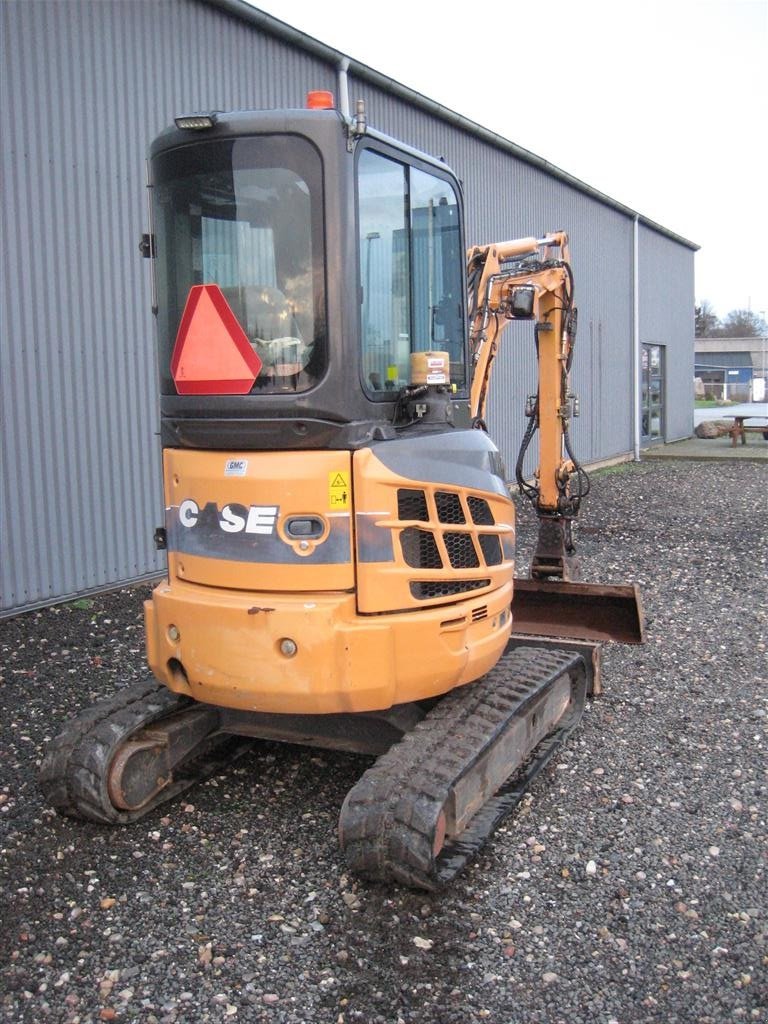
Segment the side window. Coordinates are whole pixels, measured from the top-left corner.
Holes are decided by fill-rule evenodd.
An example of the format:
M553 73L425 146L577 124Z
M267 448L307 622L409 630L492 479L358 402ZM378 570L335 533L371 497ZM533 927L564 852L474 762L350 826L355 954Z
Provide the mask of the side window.
M409 383L411 352L437 350L449 352L452 384L465 386L465 319L463 310L462 259L458 201L450 182L366 148L361 155L358 165L359 231L359 252L362 293L361 319L364 386L372 396L386 397Z
M464 258L461 245L458 204L450 183L414 168L410 168L411 225L414 273L413 287L414 305L414 351L439 350L449 352L451 367L451 382L460 386L464 384L464 347L465 319L463 313L462 265Z
M366 149L361 156L358 167L360 252L363 298L361 311L364 385L373 392L399 390L407 381L411 345L410 330L410 250L408 235L407 185L405 167Z

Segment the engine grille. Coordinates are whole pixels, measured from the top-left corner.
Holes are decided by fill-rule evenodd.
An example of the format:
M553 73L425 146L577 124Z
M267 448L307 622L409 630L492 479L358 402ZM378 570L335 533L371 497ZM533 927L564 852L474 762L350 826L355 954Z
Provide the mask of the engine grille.
M490 585L491 579L482 579L478 580L450 581L411 581L410 590L413 597L422 600L459 594L481 589Z
M500 537L496 534L482 532L471 527L494 527L496 523L490 504L485 498L442 489L399 488L397 492L397 513L399 521L425 523L424 528L404 525L399 532L402 557L408 567L419 570L471 570L497 566L503 563L504 555ZM412 597L421 600L434 599L468 592L490 586L491 579L471 580L434 579L409 582Z

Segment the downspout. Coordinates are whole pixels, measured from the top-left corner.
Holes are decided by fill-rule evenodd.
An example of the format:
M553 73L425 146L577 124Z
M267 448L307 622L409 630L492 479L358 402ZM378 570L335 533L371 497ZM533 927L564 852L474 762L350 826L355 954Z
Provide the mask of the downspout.
M634 461L640 462L641 424L641 379L640 375L641 359L639 295L639 215L635 214L633 224L633 258L632 262L633 282L633 343L632 347L634 364L633 369L633 407Z
M349 121L350 117L349 91L348 80L348 71L350 63L349 58L344 56L339 61L337 68L337 77L339 100L339 110L345 121Z

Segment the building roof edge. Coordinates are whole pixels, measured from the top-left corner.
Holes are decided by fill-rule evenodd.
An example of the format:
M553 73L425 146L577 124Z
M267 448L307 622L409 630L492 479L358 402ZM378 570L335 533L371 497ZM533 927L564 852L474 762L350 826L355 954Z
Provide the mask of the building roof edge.
M640 224L694 251L700 250L699 245L654 221L565 171L554 164L470 119L346 54L253 6L245 0L202 0L206 3L256 26L269 34L299 47L336 68L344 61L347 65L347 72L383 90L398 96L411 104L540 170L588 196L632 219L637 218Z

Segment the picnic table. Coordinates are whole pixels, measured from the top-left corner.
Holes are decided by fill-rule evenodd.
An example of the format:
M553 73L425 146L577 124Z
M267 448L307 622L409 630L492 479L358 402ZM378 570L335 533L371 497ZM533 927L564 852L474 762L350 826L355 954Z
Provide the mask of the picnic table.
M730 431L732 446L736 447L739 437L743 446L746 444L746 432L755 432L762 433L765 438L768 439L768 423L762 415L754 413L748 414L732 414L727 416L728 419L734 419L734 424ZM749 424L744 421L749 420L763 420L758 424Z

